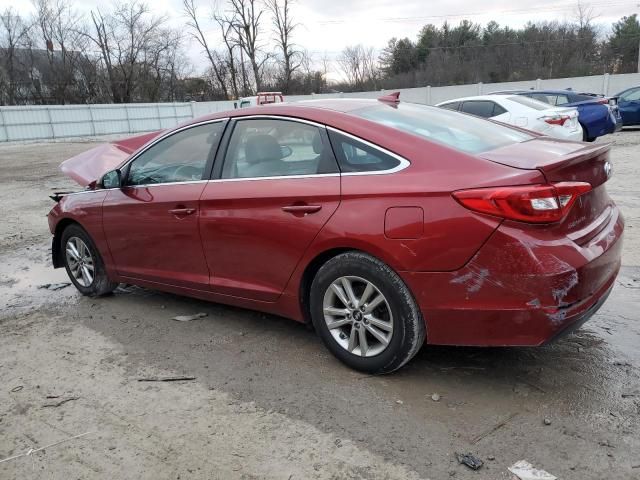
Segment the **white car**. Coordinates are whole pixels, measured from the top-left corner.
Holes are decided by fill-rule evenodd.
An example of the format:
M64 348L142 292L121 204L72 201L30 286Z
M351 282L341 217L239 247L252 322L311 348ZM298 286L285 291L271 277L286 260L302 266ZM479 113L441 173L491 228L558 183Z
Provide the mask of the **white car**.
M574 108L553 107L546 103L523 96L507 94L501 95L489 95L461 98L440 103L436 106L490 119L534 131L539 133L557 138L575 141L582 141L583 132L578 120L578 111Z

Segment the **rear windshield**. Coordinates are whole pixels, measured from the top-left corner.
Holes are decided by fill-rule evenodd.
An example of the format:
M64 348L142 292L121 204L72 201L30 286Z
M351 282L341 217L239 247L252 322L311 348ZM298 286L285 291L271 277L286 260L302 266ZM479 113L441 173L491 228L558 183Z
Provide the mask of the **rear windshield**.
M545 103L541 101L533 99L523 96L512 96L507 99L509 100L539 111L546 110L550 108L548 103Z
M410 133L467 153L479 153L495 149L504 146L529 140L534 137L526 133L479 118L443 109L408 103L400 103L396 105L381 104L354 110L349 113L405 132Z

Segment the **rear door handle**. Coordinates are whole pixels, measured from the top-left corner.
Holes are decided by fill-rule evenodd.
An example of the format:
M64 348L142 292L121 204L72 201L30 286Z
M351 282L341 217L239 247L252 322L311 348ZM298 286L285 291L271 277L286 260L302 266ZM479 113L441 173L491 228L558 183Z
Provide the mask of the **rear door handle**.
M177 209L173 209L169 210L169 213L178 216L184 216L193 214L197 210L194 208L175 208Z
M288 206L281 207L284 212L291 213L295 215L303 215L315 213L321 210L322 206L320 205L292 205Z

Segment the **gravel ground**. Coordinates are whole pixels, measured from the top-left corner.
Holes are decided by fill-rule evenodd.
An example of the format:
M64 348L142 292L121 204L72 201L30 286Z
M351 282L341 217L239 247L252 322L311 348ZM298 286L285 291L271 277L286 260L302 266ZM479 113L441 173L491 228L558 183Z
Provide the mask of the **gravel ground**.
M627 223L623 268L612 295L599 313L577 333L550 346L536 349L512 348L495 349L426 347L399 373L374 378L346 369L327 353L313 333L294 321L133 287L120 288L113 296L101 299L82 298L72 287L51 291L38 286L66 281L65 271L50 268L50 239L45 216L52 203L47 197L53 190L75 188L56 168L62 160L94 146L88 141L0 146L0 200L3 206L0 233L0 478L211 479L508 479L507 466L524 459L562 479L640 479L640 238L640 131L624 131L607 138L615 143L612 154L615 172L608 189L623 210ZM457 463L455 452L472 453L486 462L477 473ZM172 382L139 382L139 378L185 375L196 379ZM171 321L172 316L205 312L207 317L187 323Z

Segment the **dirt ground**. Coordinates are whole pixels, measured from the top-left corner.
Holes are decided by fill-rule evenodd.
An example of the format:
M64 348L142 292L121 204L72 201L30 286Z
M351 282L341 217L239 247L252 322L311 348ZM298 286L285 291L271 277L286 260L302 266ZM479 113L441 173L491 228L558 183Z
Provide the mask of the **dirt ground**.
M76 188L56 168L61 161L94 145L89 142L0 145L0 478L95 479L201 479L508 479L507 467L522 459L563 479L639 479L640 467L640 131L623 131L606 139L613 141L614 174L608 189L622 209L627 221L623 267L612 295L599 313L577 333L548 347L491 349L426 347L399 373L377 377L366 376L342 366L325 350L313 332L290 320L132 287L121 288L112 296L100 299L83 298L70 286L54 292L39 286L68 280L64 271L51 269L46 214L53 203L47 196L54 189ZM470 452L486 462L478 472L457 463L455 452ZM196 379L176 382L139 382L142 377L189 375ZM199 313L209 314L204 318L187 323L172 321L172 316Z

